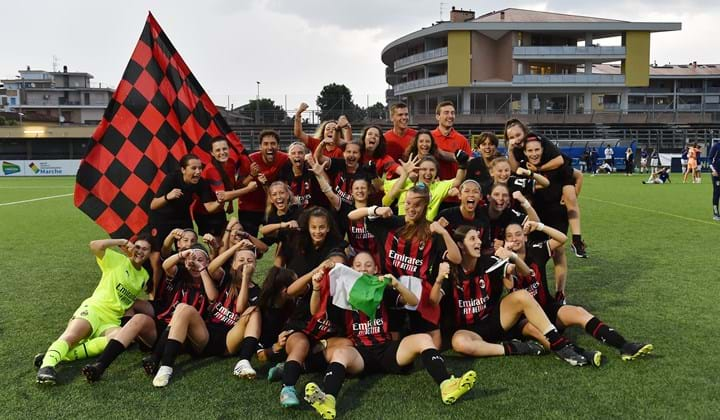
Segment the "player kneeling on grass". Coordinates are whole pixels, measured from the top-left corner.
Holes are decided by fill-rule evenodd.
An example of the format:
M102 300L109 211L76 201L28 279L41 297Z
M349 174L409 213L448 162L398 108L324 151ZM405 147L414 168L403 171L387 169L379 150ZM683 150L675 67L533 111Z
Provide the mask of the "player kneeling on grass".
M255 309L259 294L259 287L251 281L256 265L254 249L244 249L250 245L249 241L241 241L217 257L206 267L198 267L203 277L203 285L208 298L212 302L203 317L194 307L184 304L178 305L171 320L168 338L157 374L153 380L153 387L166 387L172 377L175 360L184 342L191 354L203 357L230 355L240 351L240 376L251 378L255 376L255 372L250 365L249 360L256 349L260 332L260 314ZM233 256L230 269L224 275L222 280L217 287L211 276L216 272L223 272L221 267Z
M586 332L601 342L608 344L618 349L623 360L632 360L640 356L650 353L653 349L652 344L628 342L618 332L601 321L582 307L578 306L561 304L550 298L546 276L545 266L553 251L564 245L568 237L558 230L537 222L527 221L524 227L517 224L507 225L505 233L505 241L510 250L518 254L531 269L530 275L520 275L516 278L513 290L527 290L542 307L550 321L562 328L573 326L578 326L584 328ZM547 235L550 239L537 242L528 242L527 236L532 232L541 232ZM600 352L585 353L593 365L599 366L602 360ZM535 337L542 341L544 337Z
M541 345L533 341L525 343L518 340L508 340L511 331L524 315L528 321L544 334L550 344L550 348L561 359L574 366L587 365L587 360L581 355L576 353L571 342L561 336L532 296L523 290L513 292L502 298L504 285L509 290L513 285L510 275L516 271L523 275L530 275L530 269L516 253L502 247L497 249L494 256L483 256L480 233L472 226L461 226L452 234L462 253L462 263L451 270L448 263L441 263L437 278L430 295L431 302L438 303L443 296L450 300L449 313L453 314L456 329L452 337L452 349L462 354L477 357L511 355L541 355L544 351Z
M336 348L329 356L329 363L322 388L313 382L307 384L305 390L305 400L309 402L324 419L334 419L336 414L335 403L346 374L352 375L378 373L400 374L409 372L415 359L420 357L425 368L439 386L442 400L446 404L451 404L473 387L476 380L476 373L470 370L457 379L449 374L443 358L434 346L431 336L427 333L413 334L393 342L389 329L388 309L391 307L416 306L419 298L390 274L377 278L386 284L381 300L372 319L364 313L356 310L343 310L341 316L346 335L355 345ZM353 269L361 273L376 275L377 267L370 253L361 252L353 259ZM326 278L320 273L313 276L313 298L311 302L311 311L315 312L321 310L319 295L324 287L328 287Z
M43 358L37 373L37 382L41 384L54 384L56 380L55 366L69 355L82 347L84 357L100 354L104 349L108 341L120 328L121 319L127 310L131 308L144 293L149 277L148 273L143 267L151 252L151 245L149 237L138 237L134 243L126 239L115 239L97 240L90 242L90 247L102 272L102 277L92 296L84 301L74 314L62 335L50 345ZM114 246L123 247L126 255L108 248Z

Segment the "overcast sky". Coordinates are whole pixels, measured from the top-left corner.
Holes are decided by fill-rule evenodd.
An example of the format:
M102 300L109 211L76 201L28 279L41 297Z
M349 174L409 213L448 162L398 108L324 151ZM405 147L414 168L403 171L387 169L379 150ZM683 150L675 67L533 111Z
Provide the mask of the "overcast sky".
M324 85L333 82L347 84L360 106L384 100L386 85L380 52L389 42L441 19L448 20L451 6L474 10L478 15L495 10L512 7L635 21L682 22L682 31L654 34L651 39L651 60L660 63L720 63L717 44L720 39L720 2L688 0L612 0L585 2L570 0L546 1L472 1L444 2L423 0L409 1L366 0L362 1L294 0L181 0L157 2L129 0L111 3L86 0L64 1L1 1L3 42L0 51L0 78L14 78L18 70L28 65L35 69L52 70L54 55L60 70L64 64L72 71L87 71L95 76L94 83L116 86L135 46L150 9L205 89L218 104L225 105L229 101L237 106L256 96L259 80L261 97L269 97L292 110L303 100L314 106L316 96Z

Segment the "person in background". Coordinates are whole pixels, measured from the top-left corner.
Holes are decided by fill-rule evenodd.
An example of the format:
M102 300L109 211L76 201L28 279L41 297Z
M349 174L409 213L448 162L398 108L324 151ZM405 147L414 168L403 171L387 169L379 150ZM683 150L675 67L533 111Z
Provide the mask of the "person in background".
M707 159L709 167L710 165L713 189L712 203L713 209L713 219L716 221L720 221L720 212L718 206L720 198L720 141L716 141L711 148Z
M643 147L641 150L640 169L640 173L643 173L648 172L648 155L647 148Z
M629 146L626 150L625 155L625 175L628 176L632 175L634 171L634 154L631 148Z
M390 118L394 126L383 134L387 142L387 152L397 163L403 156L403 154L415 137L417 133L415 129L408 127L409 117L409 113L408 106L404 103L400 102L390 106Z
M660 165L659 153L658 153L657 149L653 149L653 150L650 157L650 173L653 173L657 171Z
M443 180L451 179L455 177L458 167L458 163L456 159L456 151L461 150L469 156L472 152L468 139L454 129L455 111L454 104L450 101L443 101L438 104L436 108L436 120L439 122L437 128L431 132L438 149L438 153L437 157L440 164L438 171L438 179Z
M684 177L688 170L688 158L689 146L685 145L681 153L681 161L682 173Z
M592 147L590 151L588 168L590 173L594 176L596 172L596 168L598 156L598 153L595 147Z
M614 170L614 151L611 145L609 144L608 143L604 151L605 161Z
M343 149L346 142L350 141L352 137L352 128L345 116L340 116L339 121L329 120L323 122L312 136L304 132L302 128L302 113L308 109L308 103L302 102L297 109L294 120L294 136L301 141L313 152L321 146L323 155L332 158L342 158ZM335 133L339 129L342 133L342 139L335 137Z

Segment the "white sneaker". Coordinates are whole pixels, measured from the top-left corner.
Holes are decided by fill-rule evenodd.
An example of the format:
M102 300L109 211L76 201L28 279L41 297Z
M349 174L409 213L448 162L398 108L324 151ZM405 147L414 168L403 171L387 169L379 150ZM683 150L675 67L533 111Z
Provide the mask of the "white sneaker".
M167 386L173 373L173 368L168 366L160 366L156 375L153 380L153 386L158 388Z
M252 367L249 361L244 359L238 361L234 368L233 373L235 376L239 376L241 378L250 379L254 379L256 376L256 371Z

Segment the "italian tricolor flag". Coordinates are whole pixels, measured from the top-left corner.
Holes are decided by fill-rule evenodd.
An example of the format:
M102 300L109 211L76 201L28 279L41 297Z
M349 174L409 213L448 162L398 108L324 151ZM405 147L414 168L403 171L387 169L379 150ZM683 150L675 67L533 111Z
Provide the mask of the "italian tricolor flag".
M329 278L330 295L332 296L332 303L336 306L348 310L357 310L362 312L372 319L374 319L378 306L382 301L385 288L389 285L390 279L382 276L375 276L358 272L342 264L336 264L334 268L327 274ZM402 276L399 281L421 300L423 288L421 279L408 276ZM410 310L417 310L417 306L405 306Z

